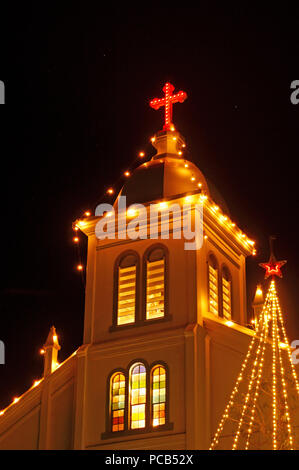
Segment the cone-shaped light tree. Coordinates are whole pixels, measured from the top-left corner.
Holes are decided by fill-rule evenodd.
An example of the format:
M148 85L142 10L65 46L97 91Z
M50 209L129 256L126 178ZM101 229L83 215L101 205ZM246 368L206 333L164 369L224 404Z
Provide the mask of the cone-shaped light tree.
M292 358L292 354L285 328L283 316L279 303L274 276L282 277L280 268L287 261L277 261L272 251L272 239L270 239L271 247L271 255L268 263L262 263L261 266L266 269L265 278L271 277L270 283L263 306L255 323L255 330L240 372L211 444L210 450L217 449L247 450L254 449L286 449L290 450L299 449L298 434L299 419L298 415L299 393L299 384Z

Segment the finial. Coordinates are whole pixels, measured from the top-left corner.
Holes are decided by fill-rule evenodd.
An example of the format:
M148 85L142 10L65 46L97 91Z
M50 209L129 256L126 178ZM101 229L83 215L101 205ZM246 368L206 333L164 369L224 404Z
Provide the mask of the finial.
M53 326L52 326L48 335L46 342L43 347L46 351L46 348L50 347L54 347L55 349L60 350L61 348L58 341L58 338L55 327Z
M162 130L174 131L175 128L172 122L172 105L177 102L183 102L187 98L187 94L182 90L175 94L171 94L174 90L174 86L170 83L166 82L163 88L164 94L165 92L165 97L160 99L156 98L150 101L150 106L156 110L158 110L161 106L165 106L165 123Z
M258 305L263 304L264 300L263 290L262 289L261 284L258 284L256 289L255 296L253 302L254 307L256 305Z
M44 353L44 377L49 375L57 368L58 364L57 360L58 352L61 348L58 341L58 337L54 326L52 326L49 333L46 341L43 347Z
M274 236L270 236L269 238L270 252L270 257L268 263L259 263L259 266L263 267L266 270L265 275L265 279L266 279L271 276L274 277L275 275L281 278L282 278L281 267L288 262L285 260L281 261L277 261L275 255L274 256L273 241L277 238Z

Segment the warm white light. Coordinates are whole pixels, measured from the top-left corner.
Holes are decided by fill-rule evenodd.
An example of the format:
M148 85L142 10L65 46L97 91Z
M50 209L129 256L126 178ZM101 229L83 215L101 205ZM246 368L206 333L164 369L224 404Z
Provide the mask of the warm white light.
M133 217L137 215L137 210L132 208L130 209L128 209L127 212L127 216L129 217Z

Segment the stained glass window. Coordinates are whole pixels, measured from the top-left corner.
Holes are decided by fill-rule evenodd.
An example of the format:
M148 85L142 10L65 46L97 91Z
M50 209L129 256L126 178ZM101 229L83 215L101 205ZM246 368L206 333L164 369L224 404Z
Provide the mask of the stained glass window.
M130 379L130 425L131 429L145 428L146 414L146 370L144 365L142 363L132 366L131 370Z
M154 427L159 426L165 424L166 420L166 372L164 367L159 365L154 368L152 372L152 424Z
M209 309L211 313L218 316L218 271L216 266L215 265L213 266L211 260L209 263Z
M124 422L125 400L125 378L124 374L120 373L116 373L111 380L111 406L112 428L112 432L124 430Z
M118 271L118 294L117 317L117 325L129 324L135 322L135 310L136 288L136 265L132 266L126 267L119 266Z
M165 313L165 304L164 306L165 298L165 262L163 250L159 249L154 251L150 258L147 261L147 268L146 291L146 319L153 319L163 317ZM161 258L156 260L157 257Z
M222 275L222 298L223 316L225 319L230 320L232 316L231 299L231 281L229 273L227 269L224 269Z

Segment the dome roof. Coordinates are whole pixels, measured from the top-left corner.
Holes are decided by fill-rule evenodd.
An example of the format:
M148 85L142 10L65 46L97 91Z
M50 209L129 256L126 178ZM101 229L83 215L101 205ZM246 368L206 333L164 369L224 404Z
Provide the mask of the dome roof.
M162 131L155 136L153 144L157 148L157 153L152 160L141 165L135 170L129 180L126 182L118 196L126 196L126 203L127 207L133 204L143 204L159 200L177 197L186 193L199 190L199 183L201 191L211 197L227 214L229 212L225 202L213 184L209 182L195 164L180 157L178 151L185 145L182 137L178 132Z
M198 183L202 183L202 189L205 193L209 193L208 186L204 176L200 170L192 163L183 159L168 157L162 157L164 158L152 160L139 166L133 173L131 177L122 188L120 195L127 197L127 206L136 203L147 203L156 200L166 199L193 191L198 190ZM196 178L191 182L191 178Z

